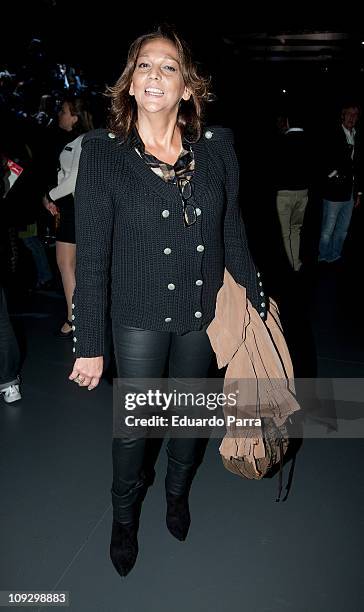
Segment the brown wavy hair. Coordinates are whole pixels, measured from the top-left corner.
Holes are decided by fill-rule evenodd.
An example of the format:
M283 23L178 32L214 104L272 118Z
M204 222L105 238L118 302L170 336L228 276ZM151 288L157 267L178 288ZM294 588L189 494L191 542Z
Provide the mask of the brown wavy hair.
M198 74L197 68L192 59L190 49L170 26L160 26L158 30L138 37L130 46L125 69L114 86L107 89L106 95L111 98L111 106L108 124L110 129L124 140L128 137L137 120L137 106L134 97L129 95L130 87L138 56L143 44L150 40L163 39L171 41L175 46L179 60L183 79L185 85L191 93L189 101L181 100L177 117L177 124L183 136L192 142L197 141L201 135L205 103L212 99L212 95L209 90L210 86L210 78L206 78Z
M68 104L71 114L78 117L78 120L75 124L72 130L72 135L75 138L82 134L94 129L92 114L91 113L88 102L85 98L81 97L68 96L62 100Z

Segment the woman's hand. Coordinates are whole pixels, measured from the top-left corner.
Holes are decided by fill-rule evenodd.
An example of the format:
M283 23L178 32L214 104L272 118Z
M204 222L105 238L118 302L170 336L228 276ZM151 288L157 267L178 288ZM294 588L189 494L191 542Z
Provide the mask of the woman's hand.
M42 200L43 205L54 217L57 213L58 215L59 210L55 203L52 201L48 200L48 199L45 195Z
M68 380L75 381L81 387L86 387L90 390L94 389L99 383L103 370L103 359L102 355L97 357L87 358L77 358L74 364L73 370Z

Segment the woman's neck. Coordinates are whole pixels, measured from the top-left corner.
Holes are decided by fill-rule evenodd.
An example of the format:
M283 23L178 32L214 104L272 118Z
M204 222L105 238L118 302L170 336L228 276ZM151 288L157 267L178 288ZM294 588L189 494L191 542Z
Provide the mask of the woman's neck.
M159 117L155 116L151 117L139 114L136 126L143 142L146 150L154 154L158 153L160 159L167 162L167 158L178 158L182 147L182 141L180 131L176 123L176 117Z

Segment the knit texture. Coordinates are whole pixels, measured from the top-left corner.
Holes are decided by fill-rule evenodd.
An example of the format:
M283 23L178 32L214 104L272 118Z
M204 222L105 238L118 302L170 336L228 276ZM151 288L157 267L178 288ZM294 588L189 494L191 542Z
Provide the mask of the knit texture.
M183 205L177 185L163 180L154 174L127 141L123 142L101 129L84 136L75 195L77 259L74 305L74 353L80 357L101 356L104 352L104 332L110 297L112 322L145 329L181 333L200 329L213 319L217 293L222 284L225 266L237 282L245 287L251 303L265 318L266 312L261 283L250 254L238 202L239 171L231 131L217 127L208 129L198 142L193 145L196 167L192 181L194 185L194 204L201 211L193 225L185 227L183 223Z

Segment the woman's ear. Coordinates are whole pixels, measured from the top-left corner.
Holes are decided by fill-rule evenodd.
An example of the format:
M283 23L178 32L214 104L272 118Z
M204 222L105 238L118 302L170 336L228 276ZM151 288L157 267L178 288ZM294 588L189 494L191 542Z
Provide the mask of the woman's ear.
M191 95L190 89L189 91L186 87L185 87L183 95L182 94L182 99L186 101L190 99Z
M134 95L134 91L133 84L132 82L129 89L129 95L133 96Z

